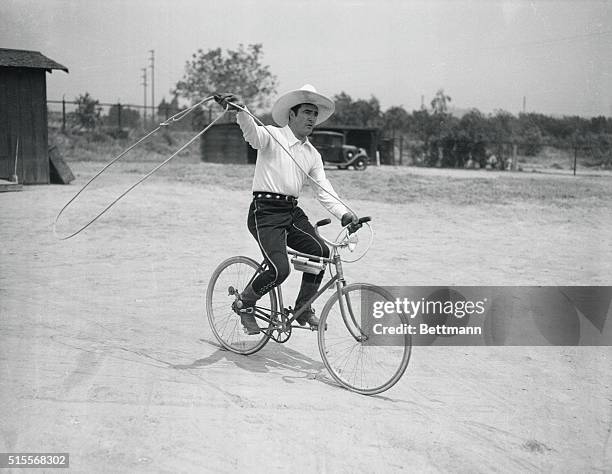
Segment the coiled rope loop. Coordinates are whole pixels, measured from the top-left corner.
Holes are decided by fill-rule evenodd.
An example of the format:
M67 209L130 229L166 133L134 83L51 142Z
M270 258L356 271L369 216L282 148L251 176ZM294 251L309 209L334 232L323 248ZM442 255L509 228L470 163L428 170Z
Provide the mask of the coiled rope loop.
M189 108L179 112L160 124L158 127L147 134L114 158L89 180L62 208L57 215L53 224L53 231L55 236L61 240L66 240L75 236L87 228L103 215L121 199L138 185L147 179L158 170L170 161L213 126L225 114L221 114L216 119L192 138L168 158L161 163L128 188L87 223L69 235L61 236L57 234L56 227L59 219L67 207L95 180L110 167L138 145L157 132L162 128L182 119L198 107L213 99L213 95L202 100ZM224 109L227 111L228 107Z

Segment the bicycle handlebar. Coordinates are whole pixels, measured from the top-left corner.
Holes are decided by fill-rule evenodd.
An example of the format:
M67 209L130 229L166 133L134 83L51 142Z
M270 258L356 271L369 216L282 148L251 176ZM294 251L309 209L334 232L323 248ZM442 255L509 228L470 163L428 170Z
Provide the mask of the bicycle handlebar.
M314 227L316 235L320 238L327 244L335 248L343 246L348 245L345 238L342 242L333 242L329 240L324 237L319 233L318 228L327 225L331 223L331 219L327 218L317 222ZM370 222L372 220L370 216L365 216L358 219L358 223L353 225L357 228L353 232L353 233L362 227L364 223ZM343 228L347 229L353 224L349 224ZM348 235L352 234L349 230Z

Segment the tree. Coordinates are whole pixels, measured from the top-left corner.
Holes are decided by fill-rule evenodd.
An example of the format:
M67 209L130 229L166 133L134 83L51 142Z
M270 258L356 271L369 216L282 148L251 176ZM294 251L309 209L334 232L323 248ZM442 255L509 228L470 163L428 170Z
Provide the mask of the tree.
M168 103L164 97L157 107L157 115L166 119L178 113L180 109L178 102L178 96L174 93L173 99Z
M594 159L599 160L600 166L606 169L612 169L612 134L600 133L598 134L591 134L590 141L591 149L591 153Z
M383 128L388 131L406 131L409 125L410 121L410 116L402 106L392 106L384 112L382 119L383 124Z
M429 141L433 133L433 123L432 118L427 109L414 110L411 117L411 132L417 140L419 140L423 142L426 148L429 146Z
M486 157L486 146L490 136L491 136L489 123L487 119L481 112L476 109L472 109L459 120L455 137L456 140L454 152L455 165L461 167L470 159L479 163L482 167L485 163Z
M538 125L538 118L536 114L519 114L518 129L518 133L522 147L522 151L528 156L535 156L540 152L543 144L543 137L539 126Z
M101 107L99 105L99 101L92 98L88 92L84 93L75 98L75 102L77 106L76 110L70 114L71 119L75 126L87 130L94 130L100 122Z
M368 100L359 99L355 101L344 91L332 97L335 103L335 112L326 124L344 125L364 127L377 127L381 125L381 118L382 116L378 99L373 96Z
M240 96L248 106L258 111L269 106L270 96L276 92L277 78L270 71L269 67L261 63L261 58L263 54L262 44L251 44L245 47L241 43L237 50L210 49L206 51L199 49L186 64L183 78L176 83L175 93L193 103L218 92L231 92Z
M445 94L443 89L439 89L431 103L432 110L434 114L446 114L448 109L447 103L452 101L451 97Z
M386 137L391 137L392 141L394 159L396 146L398 144L397 137L399 137L399 163L403 165L403 150L410 147L404 147L404 138L408 130L410 120L410 116L402 106L392 106L383 113L380 121L382 126L383 132ZM413 154L420 154L420 150L412 149ZM409 141L406 141L406 145L408 145Z
M448 112L448 108L447 103L451 101L451 97L445 94L443 89L439 89L431 102L432 113L430 124L432 127L433 136L428 140L431 147L428 162L433 163L437 166L447 166L449 161L448 151L452 148L453 122L453 118Z
M127 127L132 128L136 127L140 122L140 115L137 110L133 110L126 106L122 106L119 110L119 104L113 104L109 109L108 115L105 118L105 124L117 127L121 124L121 128Z
M509 112L502 110L496 110L495 114L489 119L490 125L490 134L489 139L493 144L498 145L511 141L516 140L518 122L515 116Z

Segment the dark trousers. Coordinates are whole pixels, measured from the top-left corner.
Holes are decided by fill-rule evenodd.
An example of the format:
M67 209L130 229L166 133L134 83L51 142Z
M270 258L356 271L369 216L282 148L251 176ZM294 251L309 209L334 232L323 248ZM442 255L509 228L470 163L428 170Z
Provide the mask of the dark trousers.
M321 257L329 257L330 253L328 248L324 242L316 236L314 229L304 212L297 205L297 201L291 202L287 201L264 199L254 199L249 209L247 224L249 230L256 239L269 268L254 280L252 287L256 294L260 297L282 283L288 276L290 272L290 265L286 249L287 246L297 251ZM303 273L301 287L295 303L295 309L300 309L317 291L325 274L323 270L319 274Z

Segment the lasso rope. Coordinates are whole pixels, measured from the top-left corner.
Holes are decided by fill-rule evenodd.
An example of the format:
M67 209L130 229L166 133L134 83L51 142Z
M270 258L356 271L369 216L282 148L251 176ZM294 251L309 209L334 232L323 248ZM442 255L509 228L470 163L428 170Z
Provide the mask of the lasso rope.
M128 188L85 225L84 225L74 232L66 236L59 236L56 231L57 222L64 211L84 190L106 170L130 151L149 137L156 133L163 127L182 119L197 107L213 99L211 96L199 102L193 106L178 113L168 119L114 158L97 173L64 205L55 218L53 225L53 231L55 236L61 240L66 240L75 236L91 225L127 194L138 185L147 179L158 170L166 164L192 143L200 136L210 129L223 115L223 113L168 158L157 166ZM226 107L225 112L229 109Z
M121 199L137 186L170 161L219 121L224 114L219 115L218 117L169 157L129 187L109 204L100 212L84 225L69 235L63 236L59 236L56 231L56 227L59 219L68 206L95 180L105 171L116 162L141 143L164 127L174 122L178 122L190 113L196 108L214 99L214 95L204 99L192 106L174 115L126 149L114 158L89 180L62 208L57 215L53 223L53 232L56 237L61 240L66 240L75 236L84 230L96 221ZM283 149L296 165L306 176L309 180L349 210L353 215L357 216L357 213L341 199L318 183L308 172L304 170L285 146L270 132L266 126L245 107L227 101L224 113L228 111L230 105L246 113L255 120L256 123L262 126L275 142Z

